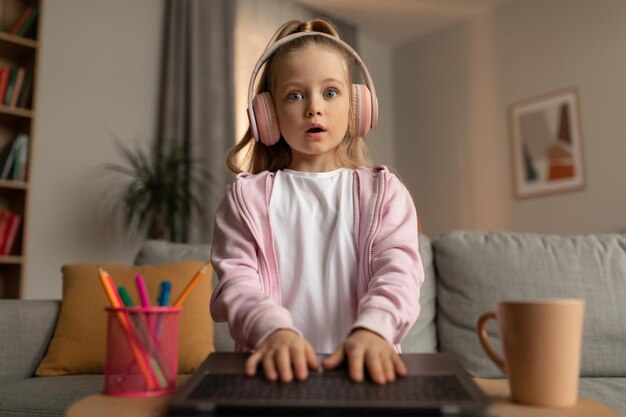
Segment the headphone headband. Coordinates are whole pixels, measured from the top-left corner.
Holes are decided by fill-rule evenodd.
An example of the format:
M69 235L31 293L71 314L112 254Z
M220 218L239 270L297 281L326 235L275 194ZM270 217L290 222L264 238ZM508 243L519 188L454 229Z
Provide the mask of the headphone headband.
M254 84L259 71L263 64L282 46L298 38L308 36L322 36L330 39L340 46L344 48L355 62L360 72L363 76L372 96L371 115L371 130L375 130L378 123L378 103L374 84L367 68L358 54L351 46L339 38L322 32L298 32L286 36L280 39L268 47L263 53L255 66L249 83L248 96L248 115L253 137L259 142L259 134L255 115L253 109Z

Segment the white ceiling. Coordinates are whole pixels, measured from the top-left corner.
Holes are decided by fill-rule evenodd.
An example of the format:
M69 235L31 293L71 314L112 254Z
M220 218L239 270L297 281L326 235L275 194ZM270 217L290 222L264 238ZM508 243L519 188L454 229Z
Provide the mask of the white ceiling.
M437 30L447 25L467 19L489 11L503 3L512 0L291 0L301 3L318 10L324 11L345 21L357 25L359 29L372 37L392 46L396 46Z

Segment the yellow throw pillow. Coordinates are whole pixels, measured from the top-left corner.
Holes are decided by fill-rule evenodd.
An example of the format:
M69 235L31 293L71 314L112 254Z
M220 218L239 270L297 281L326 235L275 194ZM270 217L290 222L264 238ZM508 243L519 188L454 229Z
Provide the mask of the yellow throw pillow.
M44 358L36 371L37 376L52 376L68 374L103 373L105 360L107 315L105 308L110 306L99 278L98 264L76 264L63 266L63 297L59 316L53 337ZM191 373L214 350L212 321L210 316L209 305L211 294L211 268L209 267L184 302L180 317L179 332L179 373ZM124 285L137 306L139 302L134 279L137 274L143 275L150 295L150 299L155 303L160 283L166 280L172 282L170 306L204 264L200 262L178 263L141 266L130 266L107 264L100 265L113 279L116 286Z

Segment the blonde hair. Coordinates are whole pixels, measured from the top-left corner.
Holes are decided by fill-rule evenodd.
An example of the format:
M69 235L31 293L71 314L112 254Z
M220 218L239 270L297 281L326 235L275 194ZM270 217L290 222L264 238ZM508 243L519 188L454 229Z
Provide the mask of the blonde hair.
M243 137L228 153L226 162L229 170L236 174L246 171L255 174L266 170L274 172L288 167L292 159L291 149L282 136L278 142L270 147L254 141L250 126ZM340 54L345 59L348 85L352 85L353 62L348 52L337 43L323 36L305 36L296 39L282 46L268 59L260 76L256 94L270 91L275 80L276 67L283 56L296 50L312 46L322 46L330 49ZM350 121L348 130L337 150L338 161L343 167L354 168L371 165L368 149L362 137L357 137L352 122L355 117L352 105L349 112ZM269 44L292 34L302 32L320 32L339 38L337 31L331 23L322 19L314 19L304 22L296 20L287 22L279 29ZM240 160L241 154L246 152Z

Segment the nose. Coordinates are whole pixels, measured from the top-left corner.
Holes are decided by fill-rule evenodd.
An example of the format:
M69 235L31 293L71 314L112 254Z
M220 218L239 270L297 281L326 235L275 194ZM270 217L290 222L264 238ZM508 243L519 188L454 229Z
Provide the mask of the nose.
M312 117L315 115L321 115L322 112L320 100L316 97L311 97L308 101L306 109L306 116L308 117Z

